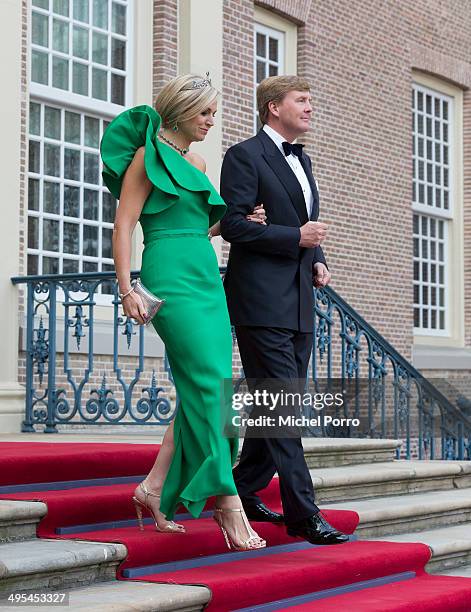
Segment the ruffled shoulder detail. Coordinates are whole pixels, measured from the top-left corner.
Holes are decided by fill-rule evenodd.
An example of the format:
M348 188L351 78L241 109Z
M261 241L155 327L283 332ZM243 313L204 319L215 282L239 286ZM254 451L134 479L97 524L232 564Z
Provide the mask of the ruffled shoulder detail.
M188 190L205 192L208 204L217 207L211 212L210 219L211 224L221 218L226 208L224 201L215 189L206 175L187 161L176 151L156 138L161 124L161 116L149 105L141 105L122 112L110 123L103 136L100 147L101 156L104 165L102 174L104 182L112 194L119 199L125 173L139 147L145 146L144 163L148 178L157 189L164 193L159 197L149 197L141 214L153 214L168 208L179 199L178 185Z

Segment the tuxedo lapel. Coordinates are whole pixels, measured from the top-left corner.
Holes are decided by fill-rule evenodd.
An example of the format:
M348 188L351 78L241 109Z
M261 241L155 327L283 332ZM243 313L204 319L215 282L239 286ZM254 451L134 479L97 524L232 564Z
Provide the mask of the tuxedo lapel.
M311 213L310 220L317 220L319 211L319 197L316 183L313 176L310 165L307 158L304 152L300 160L305 173L308 179L311 189L313 197L313 201Z
M283 155L275 144L267 134L261 129L257 135L262 141L264 149L263 157L276 175L289 196L299 218L301 224L307 223L308 219L305 201L301 186L296 176L285 159Z

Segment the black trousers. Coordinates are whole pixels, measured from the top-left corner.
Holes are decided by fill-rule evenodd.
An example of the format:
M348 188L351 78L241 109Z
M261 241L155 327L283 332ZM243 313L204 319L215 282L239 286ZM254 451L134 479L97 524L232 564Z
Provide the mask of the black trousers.
M309 471L305 459L301 438L259 438L245 437L239 464L234 468L233 473L238 492L244 503L255 504L261 501L257 493L268 485L278 471L283 512L287 523L305 519L317 513L319 509L314 502L314 491ZM309 360L312 344L312 334L299 332L287 329L245 326L236 326L235 330L245 375L247 379L281 379L285 380L306 379Z

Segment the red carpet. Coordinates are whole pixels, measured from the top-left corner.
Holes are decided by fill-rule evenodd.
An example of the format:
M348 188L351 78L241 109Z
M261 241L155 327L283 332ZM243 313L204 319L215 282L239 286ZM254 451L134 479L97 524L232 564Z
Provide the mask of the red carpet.
M287 608L278 609L287 612L339 612L345 610L355 612L471 612L471 602L470 579L448 576L433 576L424 574L414 579L394 584L370 588L365 590Z
M146 474L153 465L158 449L158 445L130 444L84 443L11 442L13 443L0 443L0 485L52 482L129 476Z
M283 553L264 557L237 561L216 566L141 576L142 581L173 582L185 584L204 584L212 590L211 609L222 612L313 592L406 571L420 571L430 558L430 549L422 544L403 544L384 542L359 541L335 546L326 546L303 551Z
M407 580L343 594L329 594L328 598L301 605L287 602L285 609L298 610L369 612L375 610L396 611L471 611L471 579L429 576L423 569L430 556L430 548L421 544L361 541L335 546L292 548L294 543L302 544L302 540L288 537L283 526L257 522L253 525L269 546L265 551L237 554L228 552L222 535L211 517L185 521L187 534L162 534L149 524L142 533L135 526L112 525L117 521L135 519L131 497L135 483L88 485L82 481L77 488L56 490L34 491L34 484L87 480L136 476L144 475L153 464L158 447L151 445L72 443L0 443L0 486L34 483L29 492L0 494L3 499L42 500L48 505L48 513L38 527L38 536L124 543L128 550L128 557L119 569L118 578L129 574L133 580L207 585L213 593L208 609L216 612L231 611L389 576L403 572L415 572L418 577L407 576ZM329 522L345 533L352 534L359 522L356 512L322 509ZM264 501L274 509L281 509L278 482L275 478L262 494ZM59 536L55 529L82 526L77 533ZM180 563L177 567L155 567L164 563ZM207 509L212 508L213 500L208 500ZM291 545L288 550L273 547Z

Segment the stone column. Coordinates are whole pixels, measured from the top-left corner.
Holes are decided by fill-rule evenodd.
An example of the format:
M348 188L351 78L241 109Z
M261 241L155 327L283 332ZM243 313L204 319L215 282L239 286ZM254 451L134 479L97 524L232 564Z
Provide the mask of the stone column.
M20 229L20 178L21 114L24 76L22 76L22 28L27 26L22 21L22 2L18 0L3 0L0 4L1 43L4 59L0 64L0 80L3 92L1 122L2 144L0 155L0 165L2 169L2 215L0 227L0 299L2 319L2 336L0 358L0 432L19 432L25 409L25 388L18 383L18 332L19 326L18 287L11 284L10 277L19 275L20 257L19 233Z

